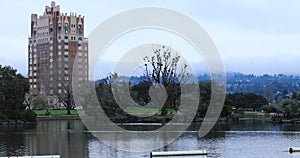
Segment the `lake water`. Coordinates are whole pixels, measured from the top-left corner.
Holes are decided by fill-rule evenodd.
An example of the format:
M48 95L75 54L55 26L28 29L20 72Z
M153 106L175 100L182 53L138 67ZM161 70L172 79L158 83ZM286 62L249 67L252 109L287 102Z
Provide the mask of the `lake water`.
M208 155L203 157L222 157L237 158L270 157L278 158L289 157L300 157L300 153L296 153L290 154L287 150L291 147L300 147L300 125L292 125L288 124L280 125L274 125L262 120L249 119L247 120L242 120L237 123L228 124L224 123L218 123L210 133L205 138L199 138L197 129L199 128L197 124L191 126L191 128L169 145L156 150L157 151L192 150L207 150ZM54 155L59 154L63 158L79 158L118 157L122 158L126 157L131 158L150 157L150 152L138 153L124 152L110 147L98 140L90 133L86 130L81 121L40 121L35 125L11 126L0 126L0 156L35 155ZM153 143L158 140L151 140L144 138L136 138L142 143ZM123 146L129 140L116 140ZM133 125L126 128L135 127ZM147 127L138 127L142 129Z

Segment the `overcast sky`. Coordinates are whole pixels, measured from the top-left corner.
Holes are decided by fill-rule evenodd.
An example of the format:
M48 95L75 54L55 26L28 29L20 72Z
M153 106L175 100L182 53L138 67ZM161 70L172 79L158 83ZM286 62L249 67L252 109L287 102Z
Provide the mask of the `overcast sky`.
M172 9L182 13L192 18L196 21L206 30L213 40L224 62L226 71L236 71L246 73L252 73L256 74L269 73L299 74L300 60L300 1L296 0L249 0L203 1L197 0L193 1L171 0L141 0L97 1L67 0L57 0L56 2L61 8L61 12L75 12L85 16L85 33L87 37L97 25L114 15L123 11L135 8L154 6ZM31 13L43 14L45 5L50 5L51 1L45 0L28 0L24 1L10 0L1 1L0 10L1 15L0 44L1 48L0 57L0 65L9 65L17 69L23 74L27 76L27 39L29 34L30 20Z

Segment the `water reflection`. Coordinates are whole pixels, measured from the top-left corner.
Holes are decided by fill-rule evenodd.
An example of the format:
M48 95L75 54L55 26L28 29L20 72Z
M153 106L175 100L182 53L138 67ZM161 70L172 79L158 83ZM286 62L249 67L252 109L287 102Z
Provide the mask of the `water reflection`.
M39 122L36 129L37 135L33 135L31 139L32 147L30 152L36 155L55 154L64 155L64 157L86 157L87 153L88 153L87 146L89 138L88 134L83 133L84 126L78 121L52 121L48 122L46 121L44 122Z
M1 136L0 139L0 156L5 156L28 155L52 155L57 154L62 155L65 157L84 158L88 153L88 141L92 136L81 132L84 128L80 121L41 121L36 125L30 126L26 125L20 126L14 126L0 127Z
M30 149L30 146L26 137L24 136L30 134L29 130L35 129L35 125L34 125L30 124L32 125L14 126L9 126L0 127L0 151L1 155L22 155L23 152L28 153L30 152L29 147Z
M194 124L190 126L186 132L170 144L155 150L156 151L191 150L207 150L209 155L206 157L296 157L300 157L299 153L289 154L287 151L289 147L300 147L300 125L296 124L294 125L288 124L280 125L276 124L274 125L262 120L242 120L238 123L230 124L223 123L217 124L207 136L200 138L198 135L199 124ZM85 128L81 121L40 121L35 125L13 126L0 126L0 156L33 155L41 155L58 154L65 158L83 158L87 157L91 158L104 157L128 157L132 158L149 157L150 152L134 153L117 150L106 145L91 135ZM142 145L149 143L165 142L162 140L147 139L146 134L145 137L121 139L115 136L104 138L121 146L126 146L131 149L138 148L130 146L130 141L138 142ZM137 127L132 125L125 127L134 129L143 130L142 126ZM149 127L144 127L148 129Z

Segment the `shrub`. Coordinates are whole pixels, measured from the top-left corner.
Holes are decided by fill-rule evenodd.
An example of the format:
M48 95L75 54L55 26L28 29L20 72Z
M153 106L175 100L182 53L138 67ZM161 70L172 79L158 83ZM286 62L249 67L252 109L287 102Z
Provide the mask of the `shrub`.
M47 116L51 115L52 114L48 111L46 111L45 114Z
M28 110L24 111L24 119L28 121L35 121L36 120L36 116L37 116L35 112L31 110Z
M6 120L7 118L7 116L5 114L1 113L0 114L0 120Z
M158 116L154 116L147 118L143 119L144 123L145 122L158 123L156 122L160 123L163 122L163 118L162 118Z
M275 107L268 105L263 105L261 108L263 111L268 113L275 112L276 114L277 110Z
M19 111L13 111L7 114L7 115L9 119L14 119L19 120L23 119L23 113Z

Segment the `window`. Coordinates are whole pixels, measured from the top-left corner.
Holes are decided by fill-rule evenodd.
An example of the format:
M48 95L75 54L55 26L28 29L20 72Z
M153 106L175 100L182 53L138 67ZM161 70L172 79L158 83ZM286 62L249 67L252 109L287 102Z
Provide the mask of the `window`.
M79 24L78 27L78 33L81 34L83 33L82 28L82 24Z
M36 27L34 27L33 30L33 35L36 36L37 30L36 32Z
M68 39L68 36L65 36L64 39Z
M61 23L58 23L58 33L61 33Z
M54 33L53 32L53 24L50 24L49 31L50 34Z
M78 40L82 41L82 37L78 37Z
M67 34L69 30L68 27L68 23L65 23L65 28L64 26L65 32Z

